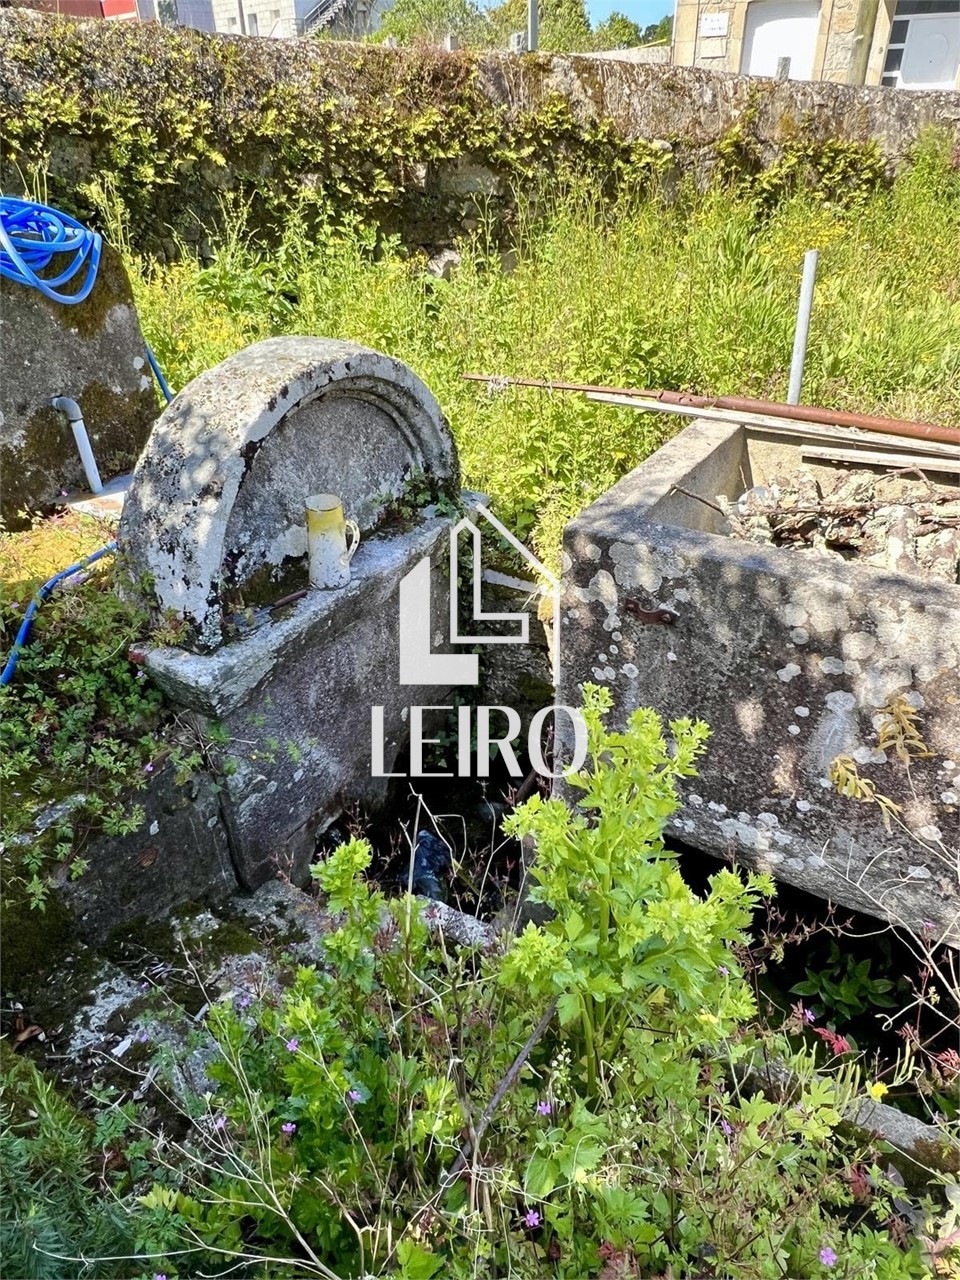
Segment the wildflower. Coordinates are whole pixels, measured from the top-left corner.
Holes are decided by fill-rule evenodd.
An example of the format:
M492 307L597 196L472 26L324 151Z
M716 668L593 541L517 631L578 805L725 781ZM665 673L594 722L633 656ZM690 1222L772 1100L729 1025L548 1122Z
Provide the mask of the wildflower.
M537 1114L544 1116L549 1116L552 1112L552 1106L550 1102L545 1100L537 1101L536 1110Z
M149 1042L150 1038L149 1034L146 1030L141 1030L136 1037L138 1043L145 1044Z
M294 1053L299 1049L299 1042L297 1038L293 1037L285 1042L285 1047L289 1052Z
M148 762L144 767L144 772L148 774L154 772L154 766L152 762Z
M814 1023L816 1020L816 1014L810 1009L806 1007L803 1011L803 1017L807 1023Z
M155 1273L153 1279L154 1280L167 1280L167 1277L165 1273Z
M718 971L723 977L729 976L729 971L728 967L724 965L720 965L718 967Z
M221 1113L214 1119L213 1128L216 1130L221 1131L227 1126L227 1117Z
M535 1228L539 1226L541 1222L541 1216L538 1211L531 1209L524 1215L523 1222L529 1228Z
M819 1255L821 1263L825 1266L832 1267L837 1263L838 1256L832 1248L826 1246L820 1249Z
M249 1007L252 1002L252 996L246 993L238 997L237 1004L240 1009L245 1009Z
M354 1089L349 1090L347 1096L348 1100L354 1103L358 1103L362 1101L362 1094L358 1089L354 1088Z
M294 1133L297 1127L295 1123L289 1122L281 1124L281 1131L285 1134L289 1135Z
M868 1085L868 1092L874 1100L879 1101L890 1091L885 1083L877 1081Z
M726 1119L720 1119L720 1129L728 1139L733 1133L733 1128Z
M935 932L937 927L935 923L929 920L924 920L922 923L922 929L926 932Z

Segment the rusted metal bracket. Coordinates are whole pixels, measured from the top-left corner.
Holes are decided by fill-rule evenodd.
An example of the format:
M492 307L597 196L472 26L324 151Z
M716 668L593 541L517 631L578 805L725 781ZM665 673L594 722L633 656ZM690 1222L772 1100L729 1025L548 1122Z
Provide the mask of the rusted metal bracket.
M624 611L636 618L644 625L674 625L678 619L678 613L671 609L663 606L652 609L645 609L637 601L630 598L622 598L622 604Z

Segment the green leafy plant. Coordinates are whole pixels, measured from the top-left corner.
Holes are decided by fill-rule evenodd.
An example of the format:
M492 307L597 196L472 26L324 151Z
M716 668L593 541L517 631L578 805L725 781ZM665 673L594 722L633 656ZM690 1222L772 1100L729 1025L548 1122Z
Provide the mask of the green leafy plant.
M652 711L635 712L621 732L608 730L609 693L587 686L584 699L590 751L582 773L568 780L582 801L573 812L561 800L529 801L513 819L514 832L537 840L534 900L550 917L483 953L456 950L442 937L427 905L407 897L391 902L365 882L370 846L355 838L336 849L314 871L332 927L316 964L294 969L287 987L256 1002L218 1003L209 1014L221 1057L210 1069L221 1084L189 1143L166 1148L171 1174L144 1196L138 1225L141 1241L165 1241L168 1275L184 1247L194 1261L268 1266L277 1275L492 1278L541 1276L545 1257L562 1280L612 1274L693 1273L705 1263L732 1280L821 1277L825 1258L844 1261L835 1274L906 1280L923 1274L918 1251L884 1233L896 1193L877 1159L842 1133L841 1119L859 1085L855 1065L818 1077L813 1057L748 1029L755 1005L736 958L752 909L770 882L721 870L699 896L686 887L662 838L676 803L675 780L690 774L706 740L705 726L677 720L669 741ZM770 1052L787 1060L797 1084L785 1097L766 1097L752 1082ZM869 1170L856 1200L847 1172L853 1165Z
M835 1014L838 1020L843 1022L872 1008L881 1009L895 1007L896 1001L891 994L896 983L890 978L871 977L872 962L869 957L858 961L848 953L842 952L837 942L832 941L827 955L814 967L808 967L806 979L790 988L792 993L816 999L825 1011Z

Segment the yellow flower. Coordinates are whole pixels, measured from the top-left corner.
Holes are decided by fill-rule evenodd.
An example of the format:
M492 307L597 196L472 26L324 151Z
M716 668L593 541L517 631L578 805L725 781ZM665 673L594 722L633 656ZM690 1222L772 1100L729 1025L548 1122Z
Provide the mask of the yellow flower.
M868 1085L868 1092L873 1099L880 1101L889 1091L888 1086L882 1082L875 1082Z

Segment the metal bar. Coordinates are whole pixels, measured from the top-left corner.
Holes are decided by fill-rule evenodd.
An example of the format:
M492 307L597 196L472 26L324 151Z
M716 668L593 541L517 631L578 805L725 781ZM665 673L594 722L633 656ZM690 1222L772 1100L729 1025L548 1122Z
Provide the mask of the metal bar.
M679 404L693 407L727 409L766 414L784 419L816 424L853 427L868 431L880 431L899 436L932 440L960 447L960 429L906 420L899 420L813 406L801 406L734 396L700 396L666 390L606 387L599 385L526 378L471 374L462 374L464 380L505 386L512 385L558 391L615 393L623 396L644 398L666 404Z
M818 255L818 250L808 250L804 255L802 278L790 371L787 398L787 403L791 405L799 405L813 304Z
M539 30L539 0L528 0L527 13L527 48L530 53L538 50Z
M636 411L657 412L741 424L761 433L794 437L800 436L813 442L826 441L868 446L886 446L925 453L940 454L945 460L952 461L957 458L957 449L952 445L873 432L862 432L855 427L835 428L813 423L800 424L777 416L737 411L695 407L612 393L588 392L584 396L589 401L630 408Z

